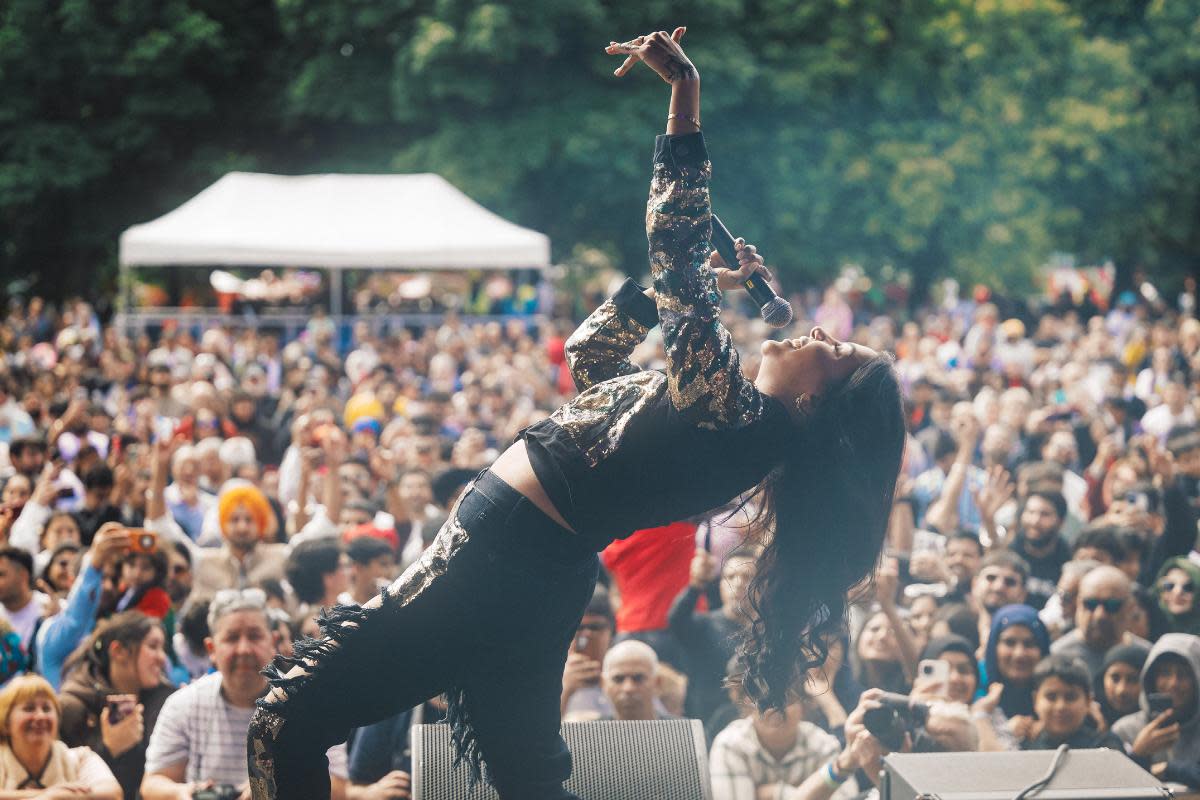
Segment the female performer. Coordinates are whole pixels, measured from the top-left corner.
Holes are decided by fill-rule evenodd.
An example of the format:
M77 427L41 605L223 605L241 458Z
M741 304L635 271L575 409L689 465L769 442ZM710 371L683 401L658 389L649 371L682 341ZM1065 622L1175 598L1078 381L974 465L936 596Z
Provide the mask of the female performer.
M731 270L710 254L709 163L700 129L699 76L679 45L683 28L610 45L608 53L627 56L618 76L642 60L672 86L666 134L656 144L647 218L653 290L628 282L572 335L566 349L581 394L543 421L521 432L519 440L467 487L432 546L395 583L363 607L336 607L322 622L323 639L298 643L294 659L278 659L270 670L273 689L260 703L249 733L251 783L255 799L328 797L324 750L345 738L347 731L446 691L455 746L477 777L486 762L488 780L503 798L570 798L561 784L571 773L571 757L558 731L561 676L570 644L597 577L597 552L618 537L709 511L756 487L764 493L763 548L750 591L753 624L743 645L746 693L762 707L784 708L793 682L821 660L842 625L847 589L872 571L882 544L904 442L900 391L889 358L815 328L808 337L762 343L762 364L754 383L744 377L730 335L719 321L720 289L731 289L761 267L753 247L739 243L739 267ZM633 348L654 324L660 324L668 362L665 372L638 370L628 359Z

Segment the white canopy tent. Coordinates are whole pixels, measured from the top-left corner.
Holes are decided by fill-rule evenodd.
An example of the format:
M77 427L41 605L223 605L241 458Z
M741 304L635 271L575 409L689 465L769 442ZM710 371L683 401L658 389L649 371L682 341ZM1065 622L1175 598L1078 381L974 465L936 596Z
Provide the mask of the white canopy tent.
M119 239L119 264L123 273L136 266L313 267L331 269L409 269L454 270L541 269L549 266L550 244L546 235L514 224L480 206L441 177L434 174L386 175L333 174L294 176L231 172L178 208L153 221L128 228ZM331 279L331 312L340 313L340 277Z

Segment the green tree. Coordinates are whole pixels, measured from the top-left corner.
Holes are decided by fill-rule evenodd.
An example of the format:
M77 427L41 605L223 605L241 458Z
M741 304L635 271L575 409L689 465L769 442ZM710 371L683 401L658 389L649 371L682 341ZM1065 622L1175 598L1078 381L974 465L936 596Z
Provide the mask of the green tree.
M560 260L579 247L599 249L636 274L646 268L642 216L652 134L662 130L667 88L643 69L616 80L605 42L680 23L690 28L685 44L703 72L706 134L715 165L713 206L735 231L759 243L786 280L826 280L842 262L907 269L916 277L917 295L938 276L952 274L1019 291L1033 287L1037 268L1055 250L1179 270L1199 256L1196 174L1200 161L1197 49L1200 0L939 0L916 4L884 0L732 0L635 4L438 0L260 0L250 7L225 0L55 0L50 10L31 0L9 0L0 18L0 267L67 270L65 285L81 286L85 271L111 261L120 230L169 209L232 167L290 171L436 171L496 212L550 235Z
M96 278L98 265L113 263L118 233L127 226L162 213L229 169L253 163L254 138L272 125L271 63L280 41L273 4L265 0L247 3L224 0L8 0L0 9L0 242L0 269L7 276L32 275L43 292L84 291L103 300Z

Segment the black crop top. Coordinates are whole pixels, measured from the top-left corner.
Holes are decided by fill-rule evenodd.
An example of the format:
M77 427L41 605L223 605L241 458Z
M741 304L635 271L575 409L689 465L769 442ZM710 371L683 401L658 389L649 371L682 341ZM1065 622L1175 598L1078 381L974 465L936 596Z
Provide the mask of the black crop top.
M781 402L759 392L742 374L739 356L719 318L720 294L708 262L711 219L708 185L711 170L702 135L658 136L646 217L651 271L657 300L651 301L631 279L584 321L566 342L566 358L581 393L548 418L522 431L533 470L560 514L597 550L637 530L662 525L714 510L758 484L780 462L793 425ZM633 349L656 323L661 325L667 363L666 371L642 371L628 359Z

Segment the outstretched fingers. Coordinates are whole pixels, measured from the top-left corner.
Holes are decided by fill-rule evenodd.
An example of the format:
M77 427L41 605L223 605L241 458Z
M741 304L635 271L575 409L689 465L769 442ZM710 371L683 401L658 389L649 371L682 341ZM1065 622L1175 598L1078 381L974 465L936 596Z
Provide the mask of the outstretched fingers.
M620 42L612 41L606 48L606 52L611 55L619 55L623 54L627 56L624 62L614 71L614 75L620 77L627 73L641 58L641 54L645 49L646 36L640 36L626 42Z

